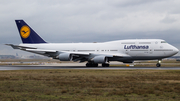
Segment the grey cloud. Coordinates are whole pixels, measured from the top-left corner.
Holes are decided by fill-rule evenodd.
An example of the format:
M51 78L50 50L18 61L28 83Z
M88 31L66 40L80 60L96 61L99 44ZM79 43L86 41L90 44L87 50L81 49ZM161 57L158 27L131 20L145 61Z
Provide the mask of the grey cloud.
M162 20L161 21L162 23L166 23L168 24L178 21L174 18L169 16L164 16L166 17Z
M121 7L125 7L134 6L139 6L149 4L147 5L154 3L160 2L163 1L168 1L166 0L115 0L115 2L111 2L111 4Z

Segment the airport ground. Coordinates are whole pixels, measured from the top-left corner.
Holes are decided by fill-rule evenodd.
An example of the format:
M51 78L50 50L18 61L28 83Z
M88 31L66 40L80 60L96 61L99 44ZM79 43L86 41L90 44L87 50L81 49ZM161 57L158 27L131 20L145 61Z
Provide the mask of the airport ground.
M0 71L0 97L1 101L28 101L32 100L55 101L78 101L82 100L93 101L119 101L123 100L128 101L134 100L132 101L169 101L173 100L178 101L180 100L180 70L97 70L67 69L51 69L49 70L32 70Z
M102 68L94 69L83 69L79 68L77 69L73 69L67 68L69 69L52 69L30 70L6 70L0 71L0 99L3 101L12 101L16 100L25 101L35 100L52 101L79 101L83 100L94 101L122 101L120 100L129 101L180 101L180 70L158 70L150 69L152 70L146 69L100 69ZM40 60L41 64L31 64L31 66L52 65L56 67L64 65L69 65L73 68L72 63L61 62L57 63L52 60L44 61ZM167 65L172 65L178 67L179 63L178 61L170 60L166 61L162 61ZM140 64L144 66L148 66L152 65L156 63L156 61L144 61L143 63L138 62L135 64ZM18 66L18 64L14 64L0 65L5 66L10 65L16 67L24 65L28 63L27 60L22 60ZM111 66L118 66L122 67L127 65L125 64L117 64L116 62L111 64ZM6 61L4 62L11 63L15 63L15 61L8 62ZM84 64L79 64L80 66ZM34 61L37 62L37 60Z
M0 59L0 65L34 65L39 66L37 65L41 66L39 65L43 66L41 65L48 66L85 66L86 62L82 63L74 62L63 62L58 60L50 59L10 59L6 60L4 59ZM157 60L153 60L149 61L136 61L132 64L128 64L120 62L110 62L110 67L126 67L130 66L137 67L156 67ZM180 67L180 61L176 61L176 59L167 59L169 60L165 59L167 60L162 60L161 67ZM100 63L99 66L101 66Z

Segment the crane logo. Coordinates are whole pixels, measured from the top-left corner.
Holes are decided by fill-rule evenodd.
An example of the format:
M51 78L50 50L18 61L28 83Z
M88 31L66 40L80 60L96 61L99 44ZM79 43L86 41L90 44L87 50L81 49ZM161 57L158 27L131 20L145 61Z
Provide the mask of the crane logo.
M28 38L30 34L30 28L29 27L25 25L26 26L22 26L20 32L22 38Z

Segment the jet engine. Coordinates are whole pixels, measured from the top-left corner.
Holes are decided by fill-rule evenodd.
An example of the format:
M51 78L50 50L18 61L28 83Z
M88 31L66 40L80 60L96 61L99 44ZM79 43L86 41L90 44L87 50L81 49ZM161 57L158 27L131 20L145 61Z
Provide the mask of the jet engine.
M62 61L70 61L74 58L73 57L70 53L63 53L59 54L59 60Z
M96 56L91 60L95 63L105 63L109 60L104 56Z

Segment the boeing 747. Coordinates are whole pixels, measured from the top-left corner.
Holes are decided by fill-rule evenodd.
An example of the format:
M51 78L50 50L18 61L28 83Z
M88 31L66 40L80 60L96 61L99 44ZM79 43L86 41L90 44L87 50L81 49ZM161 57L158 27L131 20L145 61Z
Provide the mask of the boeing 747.
M89 67L96 67L99 65L97 64L102 64L102 67L109 67L109 62L112 61L117 61L125 63L132 63L137 60L158 60L156 66L159 67L161 66L161 60L164 58L170 57L178 53L179 51L177 48L169 44L164 40L160 39L139 39L121 40L105 42L97 43L48 43L41 38L33 29L22 20L15 20L20 36L22 40L22 44L17 45L9 44L5 44L11 46L15 49L19 49L25 51L51 57L54 59L57 59L61 61L76 61L83 62L87 61L86 66Z

